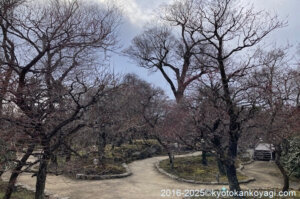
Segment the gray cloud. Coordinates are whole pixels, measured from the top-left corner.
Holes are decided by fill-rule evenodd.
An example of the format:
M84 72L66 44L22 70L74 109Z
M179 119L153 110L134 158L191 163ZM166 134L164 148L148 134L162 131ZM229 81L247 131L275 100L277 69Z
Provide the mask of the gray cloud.
M276 42L279 45L283 45L288 42L291 44L295 44L299 42L300 28L300 14L299 10L300 6L300 0L243 0L248 4L253 4L254 8L260 10L264 10L274 14L276 13L283 20L288 20L288 26L271 34L267 39L268 44ZM120 36L121 42L124 47L128 46L135 35L141 33L143 26L150 21L153 20L153 12L157 9L160 4L170 2L173 0L116 0L117 5L121 6L125 16L123 24L120 31ZM150 74L146 69L141 68L130 62L128 58L123 57L119 55L113 55L112 61L116 72L125 73L136 73L142 78L158 86L162 87L172 99L172 93L167 84L159 73ZM97 0L102 2L109 0Z

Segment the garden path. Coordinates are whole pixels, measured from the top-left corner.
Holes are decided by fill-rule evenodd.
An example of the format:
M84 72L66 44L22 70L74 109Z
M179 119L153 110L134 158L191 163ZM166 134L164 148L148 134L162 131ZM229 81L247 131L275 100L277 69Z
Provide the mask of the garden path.
M46 185L46 189L48 193L53 193L52 197L58 196L62 198L79 199L157 199L161 198L161 189L169 189L174 190L179 189L183 191L185 189L219 189L224 186L208 185L198 185L181 182L172 179L159 173L154 166L157 161L167 158L165 155L161 157L156 157L135 161L129 164L129 167L134 175L125 178L96 181L90 181L74 180L62 176L48 175ZM274 175L274 165L269 165L269 162L255 162L246 166L244 172L250 176L258 179L255 181L241 187L246 189L276 187L281 187L281 180L280 175ZM18 180L18 183L24 184L32 189L34 189L36 177L32 178L30 174L22 174ZM8 178L9 174L7 173L3 175L4 180ZM199 155L199 153L189 154L192 155ZM177 197L167 197L168 199Z

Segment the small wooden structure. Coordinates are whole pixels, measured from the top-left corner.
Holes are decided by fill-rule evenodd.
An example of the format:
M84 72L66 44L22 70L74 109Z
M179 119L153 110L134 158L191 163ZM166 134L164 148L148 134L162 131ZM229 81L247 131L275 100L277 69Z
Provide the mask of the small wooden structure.
M258 143L255 148L254 153L254 160L259 160L268 161L273 160L275 159L274 146L272 144L266 143Z

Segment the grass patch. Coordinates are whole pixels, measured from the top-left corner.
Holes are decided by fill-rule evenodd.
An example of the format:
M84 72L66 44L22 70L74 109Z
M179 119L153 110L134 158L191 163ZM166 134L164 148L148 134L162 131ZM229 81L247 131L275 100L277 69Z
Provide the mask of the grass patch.
M18 187L17 187L13 193L11 199L34 199L34 192L29 191L25 189ZM5 196L5 192L7 185L7 183L2 181L0 178L0 198L3 198L4 194Z
M216 177L219 172L218 170L217 163L214 157L209 157L207 158L208 162L208 166L203 166L201 163L201 156L192 156L188 157L185 157L175 158L174 163L174 169L171 169L168 159L160 162L159 166L167 172L185 179L198 181L205 182L217 182ZM238 180L245 180L249 178L239 173L237 173L238 177ZM220 182L228 182L226 176L220 176L219 181Z

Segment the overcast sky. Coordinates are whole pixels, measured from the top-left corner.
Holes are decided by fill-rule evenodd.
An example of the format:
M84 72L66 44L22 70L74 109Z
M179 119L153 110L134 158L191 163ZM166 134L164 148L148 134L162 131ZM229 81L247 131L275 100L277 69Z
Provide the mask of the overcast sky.
M300 0L243 0L248 3L253 3L254 7L259 10L265 10L272 13L277 13L281 19L288 21L288 26L273 33L267 40L268 43L275 42L279 45L283 45L287 43L292 44L296 44L300 42L300 14L299 10L300 6ZM142 32L144 25L156 19L154 19L153 11L158 8L162 4L171 3L173 0L114 0L118 7L120 7L124 14L123 21L120 31L119 37L121 45L125 48L129 46L132 38ZM123 74L130 73L134 73L149 82L160 87L166 91L166 94L173 98L172 93L168 85L160 73L149 73L147 70L137 66L132 61L125 57L114 54L112 58L111 63L111 67L113 67L115 72ZM111 2L111 0L96 0L102 3L107 2Z

